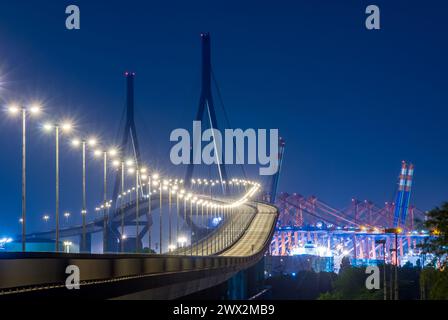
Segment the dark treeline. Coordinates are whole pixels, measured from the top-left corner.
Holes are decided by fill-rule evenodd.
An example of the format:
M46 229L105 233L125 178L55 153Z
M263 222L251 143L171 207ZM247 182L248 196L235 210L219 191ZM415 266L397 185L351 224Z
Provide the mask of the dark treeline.
M373 289L369 291L366 287L366 280L369 275L365 273L366 268L348 266L341 268L340 273L303 271L297 272L295 276L289 275L285 275L268 278L265 283L271 287L269 298L273 299L312 300L318 299L327 300L380 300L384 299L384 292L383 269L381 266L381 286L379 290ZM440 299L448 299L448 270L441 271L431 267L421 268L407 264L398 268L399 300ZM390 276L392 268L389 264L386 269L386 293L387 299L391 299L390 280Z

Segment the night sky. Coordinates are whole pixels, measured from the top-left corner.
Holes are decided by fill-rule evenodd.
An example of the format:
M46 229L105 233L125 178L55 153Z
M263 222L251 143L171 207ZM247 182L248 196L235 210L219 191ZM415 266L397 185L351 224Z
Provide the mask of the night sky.
M30 231L49 227L42 222L42 215L54 213L54 136L42 133L41 126L45 119L73 119L79 132L96 135L108 145L116 144L125 100L124 70L136 71L136 119L143 156L148 165L161 173L182 175L185 169L169 166L169 133L176 128L191 128L200 92L200 32L211 32L214 72L233 128L278 128L287 143L279 190L317 196L335 207L342 208L348 205L352 197L371 200L380 205L394 199L401 160L415 163L415 180L411 202L425 211L448 199L448 178L446 141L448 52L446 14L448 7L444 1L361 1L357 0L235 1L100 1L0 0L0 103L41 101L45 107L45 114L29 121L28 214ZM9 117L5 111L0 119L1 174L0 187L0 236L18 233L21 210L20 120ZM67 137L61 137L61 211L70 211L79 222L81 202L81 156L70 145ZM88 207L90 215L101 200L101 162L88 156ZM381 30L369 31L364 27L365 9L368 4L378 4L381 10ZM65 6L76 3L81 8L81 31L65 30ZM216 102L220 124L226 127L221 107Z

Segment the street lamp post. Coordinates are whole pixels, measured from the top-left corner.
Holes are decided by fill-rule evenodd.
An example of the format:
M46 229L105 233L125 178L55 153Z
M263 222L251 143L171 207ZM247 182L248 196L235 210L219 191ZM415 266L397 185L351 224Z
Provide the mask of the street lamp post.
M148 237L148 247L150 254L151 252L151 247L152 243L151 235L151 222L152 218L151 213L151 198L152 194L151 189L151 178L148 174L148 214L147 219Z
M153 181L152 183L155 187L159 185L158 178L159 180L159 175L156 173L152 175L152 179ZM150 199L149 208L149 214L152 219L151 208L151 200L152 192L150 188L149 192L150 196L149 201ZM151 234L150 229L148 229L149 235L149 247L151 247L151 243L152 239L151 238ZM148 223L148 228L150 227ZM156 248L155 248L156 250L158 249Z
M375 240L375 244L381 244L383 248L383 291L384 295L382 299L387 300L387 294L386 275L386 241L385 239L381 239L379 240Z
M124 212L123 201L121 201L120 212L121 210L121 239L120 243L121 247L121 251L123 254L124 250L124 225ZM125 169L124 165L125 165L124 161L121 161L120 165L121 167L121 190L123 199L125 199L125 175L124 171Z
M188 198L190 202L190 208L189 212L191 225L190 236L190 254L192 257L193 253L193 223L192 219L193 203L193 199L191 199L191 193L190 195L189 193Z
M402 233L402 228L388 228L390 229L385 229L384 233L393 233L395 236L395 247L393 250L395 254L394 279L394 300L399 300L398 276L398 234ZM392 286L392 280L391 282L391 288Z
M76 139L71 142L75 148L81 145L82 155L82 207L81 211L82 219L82 233L81 252L86 252L86 217L87 213L86 202L86 147L88 144L91 148L96 145L96 140L92 138L88 140L84 139L80 140Z
M28 108L22 108L15 106L10 106L8 109L9 113L14 114L21 112L22 136L22 194L21 198L22 204L22 251L25 252L26 250L26 121ZM37 105L33 105L29 110L31 114L35 114L40 111L40 107Z
M177 189L178 189L177 185L176 185L173 187L176 194L176 239L180 238L179 237L179 212L180 214L179 205L179 193Z
M108 210L106 206L107 198L107 152L103 150L103 200L104 204L103 219L103 253L107 253L107 223L108 225L107 216L107 210Z
M135 178L136 198L136 252L139 252L140 247L139 242L139 171L138 166L135 172Z
M82 241L81 252L86 252L86 216L87 212L86 203L86 142L84 139L82 142L82 212L81 210L82 218Z
M185 194L183 193L182 192L183 204L184 221L185 226L186 224L188 229L188 226L186 222L186 215L187 217L186 208L187 198ZM183 252L184 256L185 254L186 256L187 252L185 249ZM186 240L186 245L188 240L188 239L187 235L185 238ZM184 192L184 190L181 191Z
M199 242L198 244L199 238L197 232L195 234L195 240L196 252L196 256L200 255L199 254ZM194 198L193 199L193 203L197 204L196 205L196 218L198 218L199 214L199 202L198 202L196 197Z
M44 125L44 129L48 131L54 128L55 132L55 157L56 161L55 170L55 219L56 229L55 231L56 235L55 244L55 248L56 252L59 252L59 140L60 128L63 131L70 131L72 126L68 123L63 123L62 125L56 124L48 124Z
M395 235L395 287L395 300L399 300L399 296L398 279L398 232L396 232Z
M168 188L168 215L169 233L169 237L168 244L170 248L172 248L172 206L172 195L171 190L172 190L169 186ZM170 249L169 249L170 252L172 250Z
M162 196L163 198L162 192L163 190L162 181L159 181L159 253L162 254L162 222L163 224L162 217Z
M204 206L205 204L203 200L202 199L198 201L200 201L201 209L201 222L200 224L203 228L204 224ZM204 256L204 239L201 239L201 256Z
M108 249L108 242L107 244L108 234L107 230L108 224L108 213L111 206L107 201L107 179L108 155L112 158L117 155L117 150L113 148L108 151L98 149L94 151L94 155L99 158L102 154L103 162L103 207L102 205L103 211L103 253L106 253Z

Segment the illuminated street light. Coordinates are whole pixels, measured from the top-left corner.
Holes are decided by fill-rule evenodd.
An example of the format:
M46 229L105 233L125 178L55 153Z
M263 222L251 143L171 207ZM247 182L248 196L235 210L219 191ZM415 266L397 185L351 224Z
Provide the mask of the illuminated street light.
M82 232L81 249L80 247L81 252L86 252L86 216L87 212L86 203L86 146L92 147L96 146L97 142L95 138L91 138L87 139L74 139L71 144L75 147L79 147L81 144L82 154L82 207L81 211L82 219Z
M139 224L140 204L139 190L140 186L139 182L140 174L141 169L140 171L138 168L136 170L133 166L128 169L128 174L135 175L135 187L133 187L133 190L135 190L136 215L135 219L136 225L136 252L139 252L140 248L139 237ZM132 164L129 160L126 162L131 164L129 165L133 165L134 163L132 160Z
M56 195L55 199L56 205L55 215L56 223L56 233L55 246L56 252L59 252L59 134L61 129L63 133L64 132L69 132L72 128L72 124L68 122L64 122L61 124L56 124L46 123L43 128L48 132L54 129L55 131L55 138L56 160L56 164L55 168L56 172L56 176L55 191Z
M108 155L112 158L118 155L118 150L115 148L109 148L108 150L104 149L96 149L94 152L94 156L98 158L102 155L103 157L103 201L104 205L102 206L103 210L103 253L107 252L107 238L108 234L107 232L108 214L108 210L111 206L107 204L107 173Z
M21 112L22 119L22 218L22 251L25 252L26 250L26 125L27 113L36 114L40 112L41 108L39 105L35 104L28 108L20 107L16 105L12 105L8 107L8 112L13 115L15 115Z
M152 192L151 189L151 176L148 174L146 174L146 168L142 168L142 170L145 170L145 174L141 176L144 181L143 176L147 176L147 184L148 204L148 212L147 219L148 239L148 246L149 250L151 250L152 240L151 229L152 223L152 215L151 210L152 212L151 203Z

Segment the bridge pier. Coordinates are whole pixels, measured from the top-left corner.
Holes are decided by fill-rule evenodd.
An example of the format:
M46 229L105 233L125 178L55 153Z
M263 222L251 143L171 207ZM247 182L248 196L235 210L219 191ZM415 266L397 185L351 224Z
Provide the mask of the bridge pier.
M263 257L261 260L251 267L245 270L240 271L234 276L227 281L227 300L246 300L261 291L263 287L264 281L265 258Z

